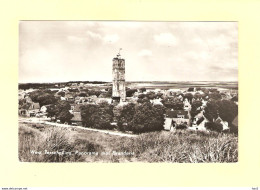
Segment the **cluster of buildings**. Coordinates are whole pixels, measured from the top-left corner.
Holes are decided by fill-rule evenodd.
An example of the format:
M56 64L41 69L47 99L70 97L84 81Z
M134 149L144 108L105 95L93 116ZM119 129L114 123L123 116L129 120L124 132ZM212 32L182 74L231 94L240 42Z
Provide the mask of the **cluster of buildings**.
M169 97L174 96L178 98L178 100L183 102L183 109L179 110L167 110L165 115L165 119L164 130L175 130L177 126L182 125L190 126L188 128L192 130L206 130L205 124L209 121L207 119L204 115L204 108L206 107L209 97L207 96L203 98L195 98L195 96L190 100L184 97L185 93L191 93L192 95L199 94L203 95L205 93L195 88L189 89L187 92L186 90L174 89L163 90L159 89L147 89L145 92L138 90L134 93L132 97L126 97L125 68L125 60L121 58L120 54L118 54L117 57L113 58L112 75L112 97L103 97L102 94L107 92L104 88L99 90L103 92L98 96L94 95L83 97L85 96L76 96L77 93L70 92L70 89L82 89L87 88L84 83L78 84L73 82L70 87L65 87L53 89L57 91L55 95L56 97L69 102L71 106L70 113L74 115L71 121L73 125L82 125L82 120L80 110L80 105L93 104L98 104L102 102L106 102L110 104L115 104L121 106L125 105L129 103L137 103L138 97L141 94L146 94L151 92L156 93L161 93L165 97ZM32 117L43 117L47 118L46 113L49 105L45 105L40 107L39 103L33 102L28 95L28 94L34 90L30 89L25 91L19 91L19 100L23 100L25 104L19 106L19 115L23 116ZM192 108L192 101L201 101L202 106L197 109L200 111L194 118L191 118L190 112ZM233 94L229 91L224 89L221 92L223 99L231 99L237 92ZM224 130L229 129L229 124L225 121L218 117L215 122L222 124ZM162 98L156 98L149 101L153 104L162 104ZM59 96L60 92L64 94L63 96ZM99 86L99 84L93 84L93 86ZM92 84L87 84L88 87Z

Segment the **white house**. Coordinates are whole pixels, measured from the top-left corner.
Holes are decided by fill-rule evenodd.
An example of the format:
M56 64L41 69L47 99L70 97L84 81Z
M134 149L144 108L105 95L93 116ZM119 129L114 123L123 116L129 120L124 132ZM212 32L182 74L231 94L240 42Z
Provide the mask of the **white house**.
M156 99L150 100L151 103L155 105L163 105L161 102L162 99L160 98L158 99Z
M188 102L187 98L185 98L184 103L184 110L186 111L190 111L191 109L191 105L189 101Z
M228 122L227 121L223 121L218 115L218 117L215 121L216 123L220 123L222 125L223 129L224 130L228 130L229 129Z
M188 111L180 110L170 110L166 112L165 119L164 129L167 130L172 130L173 127L174 129L177 125L184 124L188 125L190 124L190 120L189 116Z
M209 122L207 118L204 116L204 112L202 111L196 115L193 120L192 125L189 129L194 130L208 131L207 130L205 126L206 123Z

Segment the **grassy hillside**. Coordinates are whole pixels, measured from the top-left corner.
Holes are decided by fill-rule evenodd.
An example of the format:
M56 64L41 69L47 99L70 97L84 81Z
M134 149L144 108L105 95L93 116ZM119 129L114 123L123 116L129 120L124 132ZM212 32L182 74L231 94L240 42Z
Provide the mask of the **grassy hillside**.
M238 162L238 138L231 134L219 134L213 133L207 134L202 132L198 133L191 131L178 131L173 133L165 131L142 134L135 138L115 136L102 133L82 130L78 130L65 129L43 125L20 124L19 129L19 157L20 161L31 162L172 162L185 163L190 162L194 163L201 162ZM41 152L41 154L36 154L33 151Z

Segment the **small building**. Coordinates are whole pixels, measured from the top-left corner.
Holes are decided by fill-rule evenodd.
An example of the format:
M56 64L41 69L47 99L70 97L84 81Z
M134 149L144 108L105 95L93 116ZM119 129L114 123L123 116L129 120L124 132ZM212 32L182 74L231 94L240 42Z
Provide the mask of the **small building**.
M202 111L196 115L193 120L191 128L190 126L189 129L194 130L207 131L206 127L205 126L206 123L210 121L204 116L204 112Z
M164 129L167 130L171 130L172 127L176 127L177 125L184 124L188 126L190 125L190 119L188 111L182 110L167 110L165 116L165 120Z
M67 101L74 102L74 98L72 94L70 93L66 93L65 96L65 98Z
M28 103L23 106L19 109L19 115L23 116L30 117L36 116L37 112L38 114L40 110L40 106L39 103L34 103L35 102L31 103Z
M163 99L159 98L157 99L150 100L151 103L155 105L163 105L161 101Z
M79 112L73 112L73 118L71 120L72 125L77 125L82 126L82 122L81 113Z
M32 103L30 107L29 108L28 113L29 111L29 116L32 117L32 116L36 116L36 114L40 111L40 107L39 103Z
M184 107L183 109L186 111L190 111L192 106L191 105L187 98L185 98L184 103L183 101Z
M181 101L183 101L184 97L181 93L179 96L178 94L178 99Z
M225 130L229 130L228 122L227 121L223 121L218 115L218 117L215 121L216 123L220 123L222 126L224 131Z
M112 102L112 98L97 98L95 102L98 104L103 102L107 102L109 104L113 103ZM122 102L121 98L120 101L121 102Z

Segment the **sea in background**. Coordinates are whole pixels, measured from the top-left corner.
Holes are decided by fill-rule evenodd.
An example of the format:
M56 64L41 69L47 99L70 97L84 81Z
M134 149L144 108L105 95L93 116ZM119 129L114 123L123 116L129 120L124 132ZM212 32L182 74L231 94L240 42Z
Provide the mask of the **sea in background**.
M234 90L238 90L238 82L236 81L232 81L228 82L224 81L182 81L178 82L162 81L150 81L152 82L144 81L134 81L130 82L126 82L126 86L130 88L141 88L145 87L147 89L183 89L192 87L217 88L230 89Z

